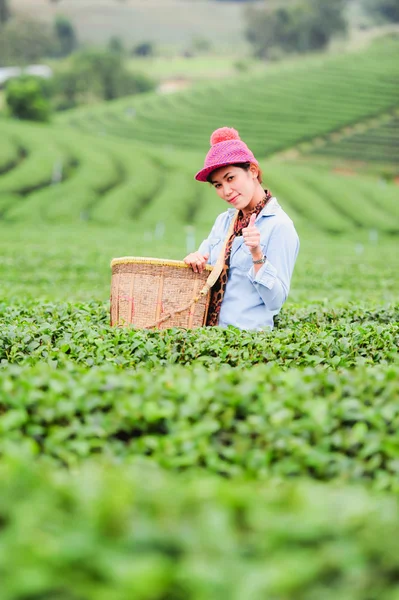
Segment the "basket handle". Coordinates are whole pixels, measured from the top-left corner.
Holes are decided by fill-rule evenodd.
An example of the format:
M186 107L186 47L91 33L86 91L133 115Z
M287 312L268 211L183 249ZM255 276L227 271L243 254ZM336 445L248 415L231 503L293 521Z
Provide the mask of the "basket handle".
M229 226L228 231L218 258L213 269L209 275L203 287L197 296L191 300L188 304L165 315L154 323L144 328L147 329L151 329L158 326L172 317L180 313L190 309L198 302L201 297L206 296L217 280L222 272L225 260L225 252L228 241L233 232L235 223L237 219L239 211L237 210L233 216Z

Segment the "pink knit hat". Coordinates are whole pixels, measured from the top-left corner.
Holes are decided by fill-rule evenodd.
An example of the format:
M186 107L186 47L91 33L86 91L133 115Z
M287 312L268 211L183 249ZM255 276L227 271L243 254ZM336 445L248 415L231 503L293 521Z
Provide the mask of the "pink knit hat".
M215 170L221 167L237 163L245 163L249 162L258 166L259 164L251 151L241 139L238 133L234 128L223 127L214 131L210 139L211 147L205 159L204 168L196 174L195 179L206 183L210 174Z

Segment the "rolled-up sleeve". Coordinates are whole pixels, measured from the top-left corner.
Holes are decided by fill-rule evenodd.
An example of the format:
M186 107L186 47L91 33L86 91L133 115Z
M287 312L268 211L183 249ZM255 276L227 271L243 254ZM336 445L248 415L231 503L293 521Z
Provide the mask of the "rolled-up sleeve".
M285 222L279 224L274 230L267 245L266 252L267 261L256 273L253 266L248 273L248 277L256 289L259 295L267 308L272 311L277 311L281 308L288 296L292 274L299 249L299 239L294 226L291 222Z

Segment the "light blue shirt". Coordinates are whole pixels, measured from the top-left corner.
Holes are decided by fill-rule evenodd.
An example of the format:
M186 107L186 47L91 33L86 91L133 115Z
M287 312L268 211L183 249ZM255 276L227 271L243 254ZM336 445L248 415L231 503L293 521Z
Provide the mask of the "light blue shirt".
M259 214L255 223L260 232L262 250L267 259L256 274L252 262L252 256L249 249L245 244L242 235L233 240L227 286L220 310L219 325L223 327L231 325L241 329L258 330L273 327L273 316L279 312L289 293L291 277L299 249L299 239L292 221L273 197ZM199 251L203 255L209 253L208 264L215 265L227 234L230 223L236 211L235 209L230 209L218 216L207 239L200 244Z

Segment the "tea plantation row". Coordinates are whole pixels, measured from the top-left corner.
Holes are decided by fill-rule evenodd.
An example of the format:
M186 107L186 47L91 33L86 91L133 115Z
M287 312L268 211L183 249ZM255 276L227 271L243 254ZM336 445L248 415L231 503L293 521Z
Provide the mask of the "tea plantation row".
M195 182L193 176L202 164L204 156L195 154L163 153L156 149L135 145L119 140L106 140L80 134L65 128L28 125L0 119L0 136L4 137L3 162L8 165L2 175L0 166L0 220L7 223L38 224L42 223L61 224L89 222L102 226L113 224L124 228L128 223L140 235L152 236L154 231L168 239L175 240L177 232L183 238L187 224L208 232L215 217L224 207L211 188ZM300 231L310 226L322 231L338 233L372 229L393 234L399 232L398 203L398 189L393 183L383 185L374 178L365 175L349 179L330 172L328 168L297 164L285 164L275 160L263 163L264 183L277 197ZM18 152L21 160L15 161L15 156Z
M184 365L199 363L212 369L224 364L240 367L272 362L282 367L299 366L349 367L361 364L389 363L398 360L399 338L399 310L397 305L373 311L361 311L354 308L328 311L323 309L298 312L284 312L277 327L271 332L243 332L234 328L204 328L192 331L170 329L161 332L110 328L108 306L94 302L90 304L60 304L0 305L2 327L0 333L0 365L5 366L10 363L31 364L44 361L60 365L69 360L87 366L109 363L122 367L145 367L149 369L175 363Z
M23 448L30 454L43 456L70 466L99 453L125 460L137 456L147 456L169 469L199 468L222 475L264 478L274 475L289 477L302 475L322 480L338 479L361 481L379 489L399 490L399 409L397 401L399 394L399 362L394 365L365 366L334 371L317 368L281 370L275 365L261 365L247 369L232 369L227 366L212 372L198 365L190 369L174 366L153 372L144 370L120 372L109 364L88 369L66 362L61 370L48 365L9 367L0 374L0 454L7 455Z
M339 141L328 143L314 150L314 154L335 157L341 157L342 159L355 161L364 160L371 162L399 164L399 118L396 111L396 116L377 125L370 127L364 131L357 132L343 138Z

